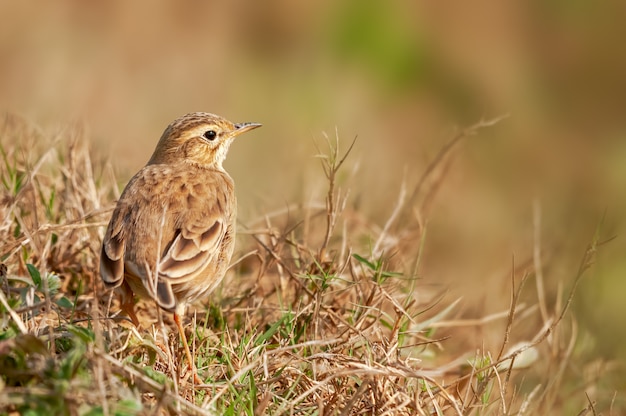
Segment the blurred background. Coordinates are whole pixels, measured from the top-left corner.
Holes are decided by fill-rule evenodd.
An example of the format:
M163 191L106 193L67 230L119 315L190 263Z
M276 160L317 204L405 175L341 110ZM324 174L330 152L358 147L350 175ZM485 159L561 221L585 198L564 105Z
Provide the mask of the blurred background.
M319 0L314 2L272 1L104 2L67 1L30 3L1 0L0 5L0 108L21 114L50 131L74 119L86 124L93 152L111 160L122 186L147 160L167 123L189 111L209 111L236 121L260 121L264 126L234 144L225 165L237 183L243 223L294 201L322 200L325 184L316 159L315 140L324 142L322 132L339 135L343 149L358 135L350 162L360 168L345 184L365 215L381 224L393 210L403 179L412 184L455 132L484 118L511 115L494 127L484 129L463 143L432 205L428 219L428 234L420 277L449 288L448 300L464 295L463 308L473 318L508 308L512 256L518 266L531 259L533 243L533 200L540 204L546 285L552 300L558 291L569 288L587 245L602 222L601 238L618 237L600 249L596 263L579 288L574 303L581 341L580 355L610 360L626 356L626 243L623 236L626 205L626 51L626 5L623 1L541 0L508 3L496 0L460 1ZM502 290L485 293L486 287Z

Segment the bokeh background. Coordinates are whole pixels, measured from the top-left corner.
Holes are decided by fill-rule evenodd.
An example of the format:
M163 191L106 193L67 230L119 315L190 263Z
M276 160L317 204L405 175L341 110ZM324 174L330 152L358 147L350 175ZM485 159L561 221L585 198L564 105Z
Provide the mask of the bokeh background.
M449 301L463 294L463 311L475 317L507 308L511 257L520 265L532 258L534 200L541 206L546 285L551 296L570 286L583 252L601 223L601 238L617 237L600 249L596 263L579 288L574 304L584 356L609 360L626 358L626 243L623 237L626 201L626 4L622 1L544 0L505 2L494 0L460 1L320 0L313 2L288 1L88 2L81 1L21 2L2 0L0 4L0 107L23 115L49 131L76 119L88 127L93 152L111 159L122 185L146 161L165 126L176 117L190 111L212 111L235 121L257 121L265 126L234 144L226 166L238 185L242 222L292 202L322 198L323 182L314 141L338 134L345 148L355 136L359 138L350 161L359 168L345 184L365 215L380 223L390 214L404 178L412 184L458 128L508 113L510 117L463 142L429 212L426 251L420 274L425 281L449 287Z

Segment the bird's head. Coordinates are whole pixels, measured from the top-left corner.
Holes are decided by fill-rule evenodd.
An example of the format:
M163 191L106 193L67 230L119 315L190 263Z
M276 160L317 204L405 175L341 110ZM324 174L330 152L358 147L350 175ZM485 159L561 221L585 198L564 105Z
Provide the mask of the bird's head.
M209 113L197 112L187 114L173 121L164 131L148 164L169 164L178 163L183 161L207 167L212 167L222 170L222 164L226 156L231 143L236 136L262 125L257 123L233 123L219 116Z

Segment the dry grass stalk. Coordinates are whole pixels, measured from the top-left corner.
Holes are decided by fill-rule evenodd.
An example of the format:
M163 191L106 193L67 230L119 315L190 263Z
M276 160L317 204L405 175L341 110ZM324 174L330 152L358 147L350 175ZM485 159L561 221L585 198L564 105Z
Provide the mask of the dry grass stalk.
M516 268L513 264L510 311L475 319L454 319L459 306L421 288L416 279L425 238L423 226L425 202L435 194L436 182L426 189L426 177L450 168L449 151L460 139L493 122L482 122L453 139L428 168L408 199L405 184L382 228L351 208L337 176L355 142L342 154L338 139L327 141L330 150L321 159L328 186L324 203L293 204L241 227L251 236L240 241L240 259L235 261L223 290L205 305L197 305L189 333L198 370L206 383L193 389L179 367L181 350L167 317L156 316L151 305L141 304L145 331L114 321L108 312L115 309L96 275L100 238L113 201L120 191L107 163L92 160L80 127L60 131L58 142L44 142L42 132L16 117L7 115L0 129L3 155L0 236L0 253L3 265L0 298L0 362L4 370L0 385L0 412L33 411L72 414L338 414L458 414L530 414L558 409L567 364L571 361L576 332L574 324L566 347L557 342L569 332L562 328L577 285L590 264L599 241L594 241L585 255L564 306L551 315L544 294L540 300L544 326L525 334L517 333L520 323L537 319L537 306L520 303L527 272L516 286ZM445 348L451 342L462 342L464 331L490 326L499 320L506 322L497 356L486 349L452 357ZM524 360L528 351L537 351L549 336L557 371L528 392L518 374L535 365ZM407 245L406 230L419 229L419 237ZM513 339L530 339L535 339L505 351ZM444 336L435 337L436 331L445 331ZM595 412L591 401L584 406Z

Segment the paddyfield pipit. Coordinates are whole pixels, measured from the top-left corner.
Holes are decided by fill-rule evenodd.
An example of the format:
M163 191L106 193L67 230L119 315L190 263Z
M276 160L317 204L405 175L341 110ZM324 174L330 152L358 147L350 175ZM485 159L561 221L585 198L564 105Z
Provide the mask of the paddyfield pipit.
M122 308L138 326L138 321L133 308L134 295L153 300L164 310L172 312L195 380L199 382L181 321L187 304L206 296L220 283L228 266L234 246L236 210L237 206L233 180L221 165L235 136L261 126L256 123L233 123L214 114L198 112L185 115L170 124L163 133L150 160L127 184L114 210L102 244L100 267L101 278L108 288L117 288L122 294Z

